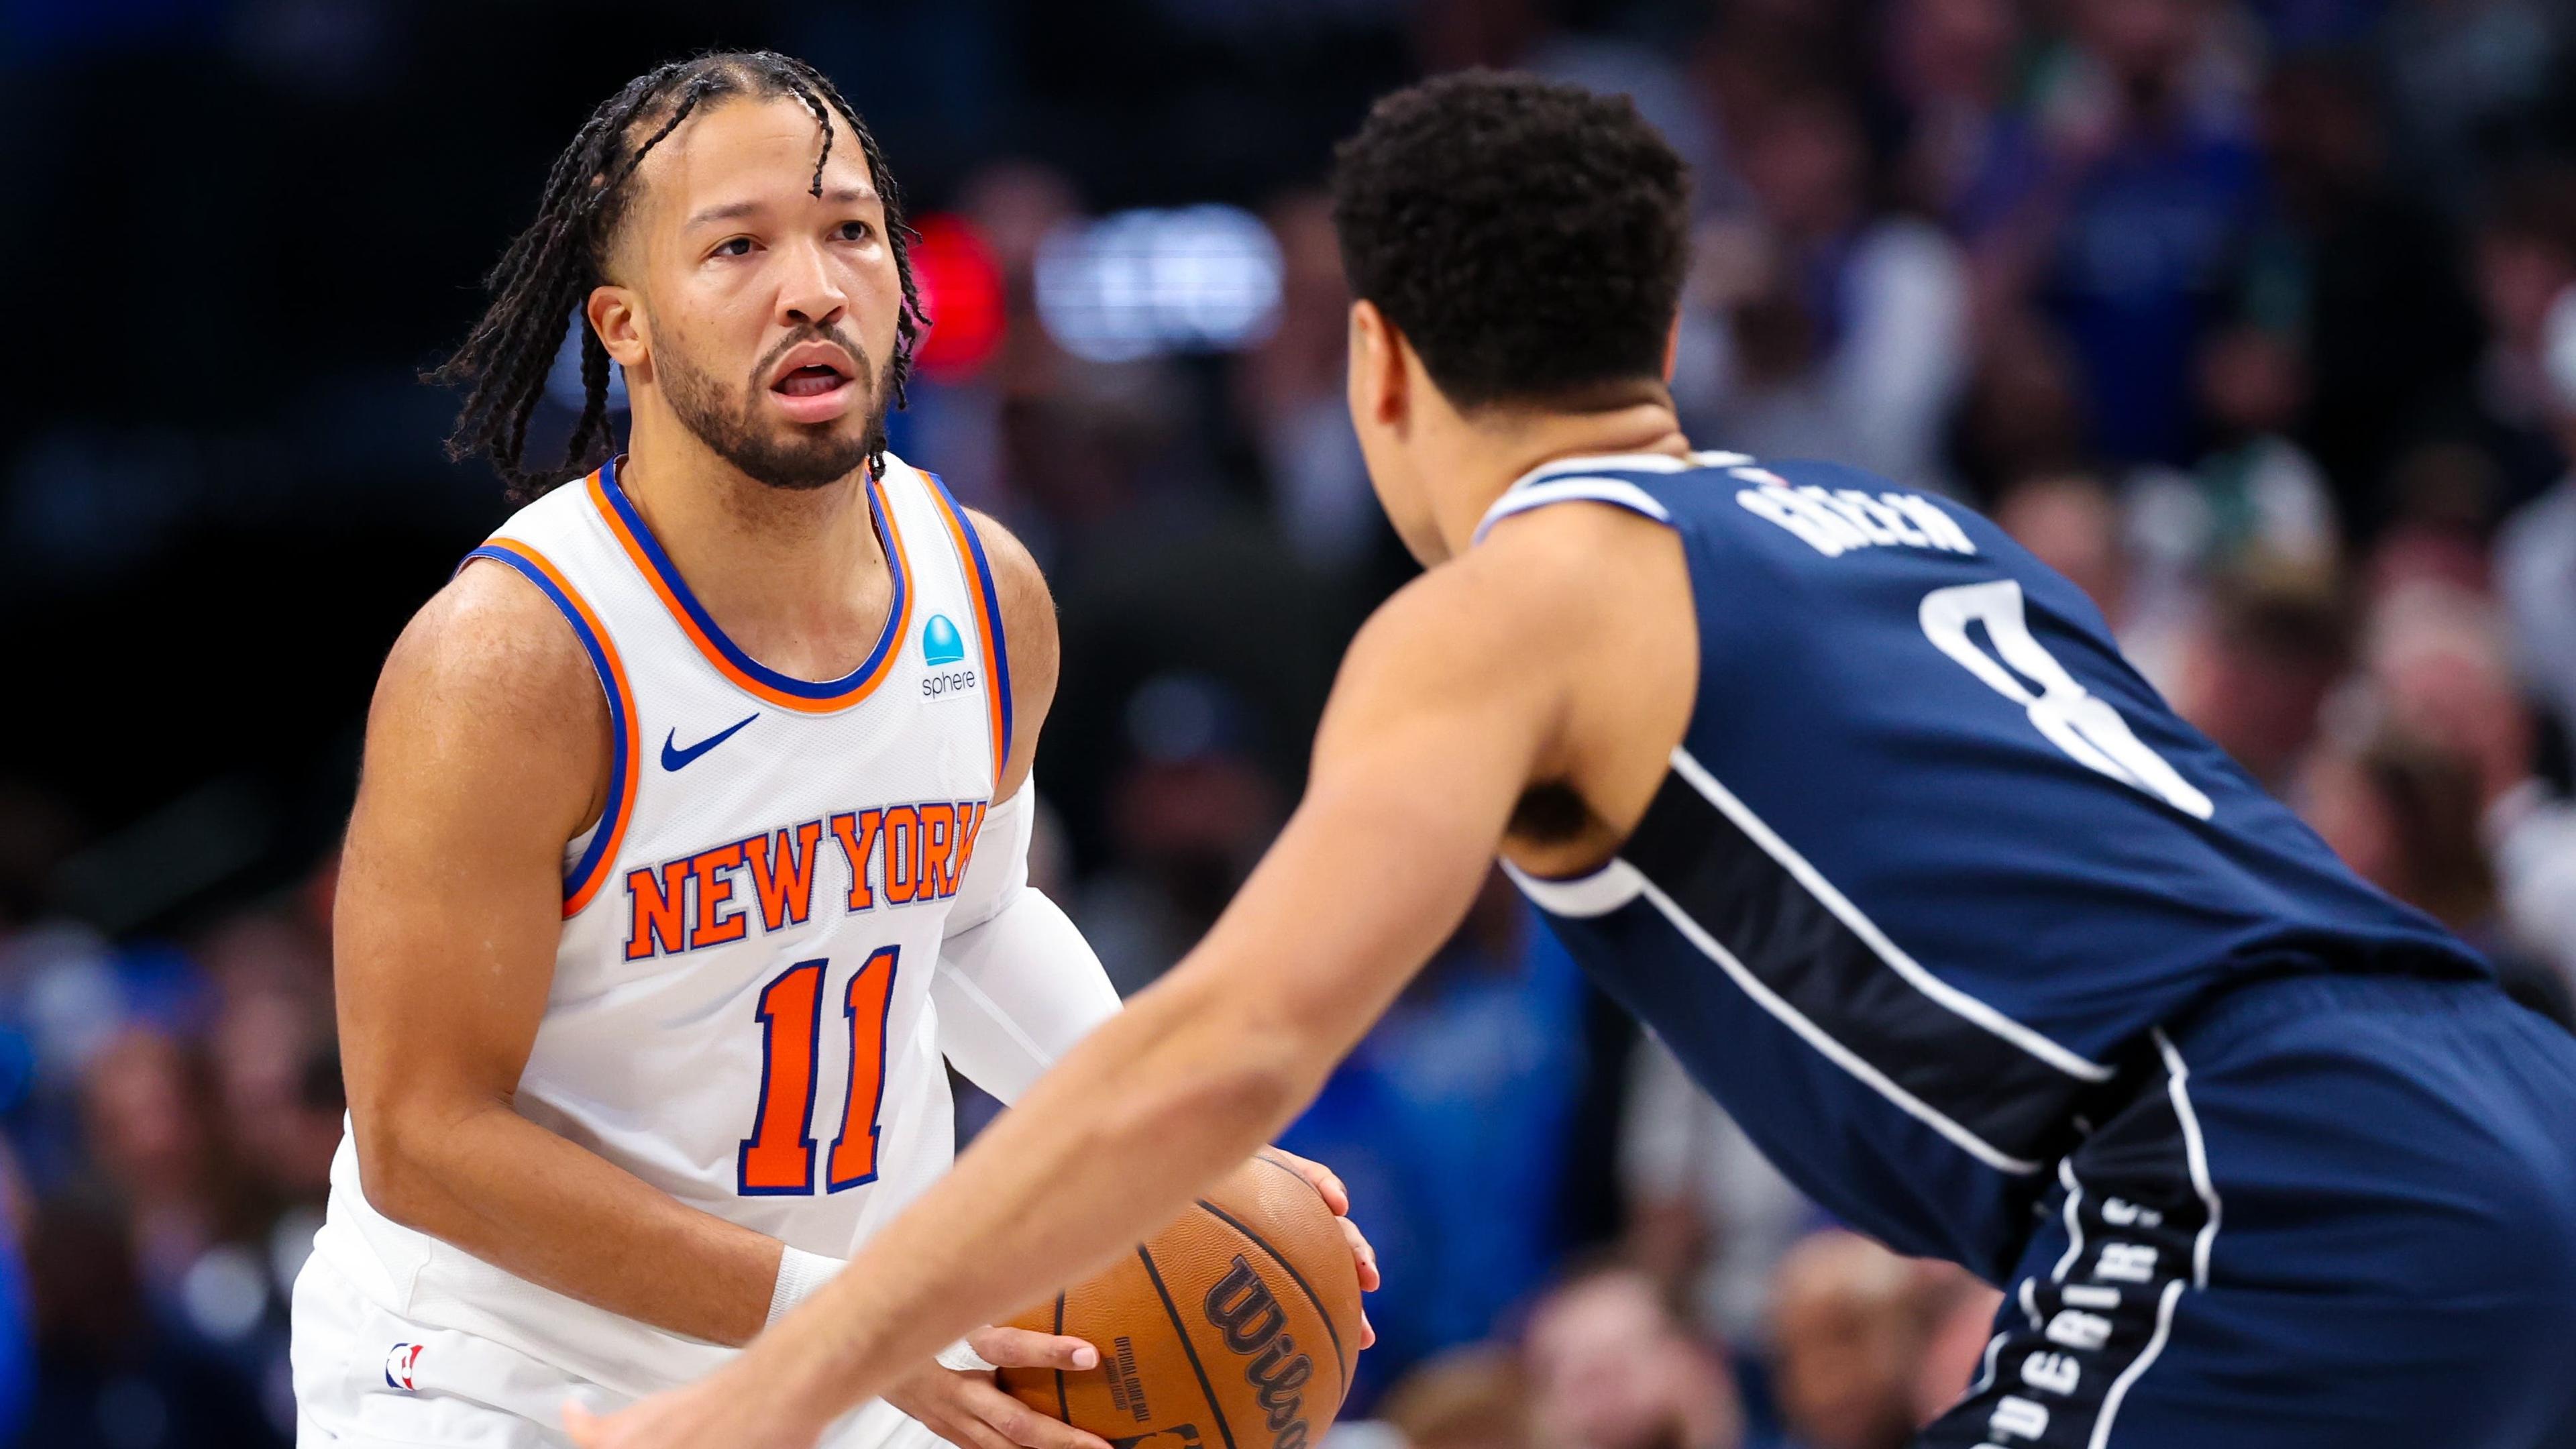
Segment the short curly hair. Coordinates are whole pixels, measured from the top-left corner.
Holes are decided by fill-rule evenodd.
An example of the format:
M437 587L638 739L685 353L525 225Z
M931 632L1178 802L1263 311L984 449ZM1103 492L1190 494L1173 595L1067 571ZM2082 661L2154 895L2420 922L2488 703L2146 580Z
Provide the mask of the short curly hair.
M1521 74L1476 70L1442 76L1379 99L1359 131L1337 148L1332 205L1346 275L1355 296L1373 303L1411 343L1436 385L1460 409L1567 399L1606 384L1659 378L1689 259L1688 167L1629 100Z

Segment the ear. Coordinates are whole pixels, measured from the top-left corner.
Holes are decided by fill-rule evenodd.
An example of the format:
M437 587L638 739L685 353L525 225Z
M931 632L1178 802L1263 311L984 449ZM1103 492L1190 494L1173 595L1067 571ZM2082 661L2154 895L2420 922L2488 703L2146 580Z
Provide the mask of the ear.
M1401 423L1410 405L1405 354L1407 343L1372 301L1360 300L1352 304L1349 326L1351 402L1355 412L1371 421L1386 424Z
M629 289L609 283L594 288L584 306L584 316L613 360L631 376L649 369L650 344L638 297Z
M1662 362L1662 377L1668 388L1673 380L1676 368L1682 321L1681 314L1677 311L1668 331Z

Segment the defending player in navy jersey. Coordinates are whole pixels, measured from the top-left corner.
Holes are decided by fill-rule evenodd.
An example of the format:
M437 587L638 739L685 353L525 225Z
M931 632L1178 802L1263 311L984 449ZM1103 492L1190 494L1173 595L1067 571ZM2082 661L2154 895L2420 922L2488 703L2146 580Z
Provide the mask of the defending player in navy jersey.
M2576 1334L2576 1041L2506 999L2480 959L2430 921L2371 889L2144 684L2083 596L1972 512L1845 468L1694 451L1664 388L1687 242L1683 167L1626 102L1520 78L1469 74L1389 97L1340 156L1335 209L1353 292L1349 403L1380 499L1428 573L1384 606L1351 648L1317 741L1309 792L1263 865L1197 951L1067 1058L845 1273L712 1379L576 1430L593 1447L802 1446L832 1413L956 1332L1062 1283L1144 1233L1296 1111L1456 923L1496 851L1588 970L1653 1028L1798 1185L1900 1250L1958 1260L2008 1291L1977 1376L1925 1446L2534 1446L2573 1426L2566 1346Z

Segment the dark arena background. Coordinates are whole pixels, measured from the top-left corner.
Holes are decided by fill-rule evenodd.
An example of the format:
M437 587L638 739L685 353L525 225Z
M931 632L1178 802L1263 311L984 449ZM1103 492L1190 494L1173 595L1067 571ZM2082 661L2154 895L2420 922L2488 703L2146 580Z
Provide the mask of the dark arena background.
M2151 681L2370 878L2488 949L2528 1003L2565 1021L2576 970L2576 480L2576 11L2559 0L744 0L721 5L544 0L0 0L0 279L12 357L0 417L0 1434L45 1449L284 1445L293 1439L285 1294L317 1226L342 1117L327 955L331 884L372 680L402 622L508 510L493 476L441 454L458 398L420 383L480 312L479 276L527 218L551 157L599 99L650 64L706 46L769 46L811 59L867 115L911 201L931 333L892 444L1030 542L1061 601L1065 684L1044 738L1038 875L1132 992L1194 942L1285 817L1332 668L1360 618L1413 570L1374 507L1343 405L1344 290L1322 186L1332 147L1383 90L1449 68L1509 66L1629 94L1693 166L1697 235L1673 392L1700 445L1851 462L1976 504L2091 593ZM1983 1349L1992 1291L1842 1232L1798 1199L1499 887L1284 1142L1341 1170L1388 1268L1341 1449L1891 1449L1954 1396ZM580 396L569 352L531 454L559 446Z

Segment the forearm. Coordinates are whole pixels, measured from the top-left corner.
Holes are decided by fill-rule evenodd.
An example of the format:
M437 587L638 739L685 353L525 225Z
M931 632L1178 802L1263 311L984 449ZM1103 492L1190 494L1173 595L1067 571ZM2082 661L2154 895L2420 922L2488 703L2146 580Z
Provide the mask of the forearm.
M862 1249L851 1268L755 1346L742 1362L760 1391L814 1396L798 1405L817 1424L881 1386L908 1361L1077 1277L1177 1215L1194 1191L1257 1149L1315 1095L1325 1076L1457 921L1488 868L1492 836L1478 821L1386 809L1387 792L1365 780L1311 798L1200 949L1090 1034L973 1145L954 1171ZM1384 891L1378 863L1389 858L1412 862L1412 891ZM1354 853L1347 843L1373 838L1384 853Z
M496 1101L459 1112L451 1119L400 1134L373 1153L361 1130L362 1168L368 1199L388 1215L530 1281L602 1308L676 1333L727 1345L747 1343L766 1322L784 1248L778 1240L693 1208Z

